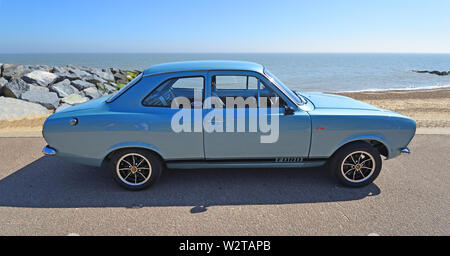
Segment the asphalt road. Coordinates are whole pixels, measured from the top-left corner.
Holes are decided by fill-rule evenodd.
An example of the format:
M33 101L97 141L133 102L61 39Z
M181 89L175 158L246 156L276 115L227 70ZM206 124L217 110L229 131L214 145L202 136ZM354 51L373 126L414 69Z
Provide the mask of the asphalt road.
M180 170L166 171L159 182L151 189L140 192L130 192L123 190L115 184L108 171L65 162L57 158L41 156L41 150L45 143L41 138L0 138L0 235L66 235L70 234L89 235L364 235L450 235L450 135L417 135L411 146L413 154L384 162L384 167L375 184L361 189L350 189L336 185L324 169L303 169L281 170L277 169L241 170Z

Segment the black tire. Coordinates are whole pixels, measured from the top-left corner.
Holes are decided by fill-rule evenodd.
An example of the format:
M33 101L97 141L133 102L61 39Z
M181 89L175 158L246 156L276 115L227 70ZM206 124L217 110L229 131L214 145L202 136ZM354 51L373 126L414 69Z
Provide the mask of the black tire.
M111 157L109 167L115 181L122 187L128 190L137 191L143 190L148 188L158 180L161 174L163 168L163 164L160 158L155 154L149 151L141 149L124 149L114 153ZM136 168L132 172L132 167ZM129 168L129 170L125 169Z
M329 167L332 175L343 185L350 187L363 187L373 183L378 176L382 168L382 161L379 151L367 142L356 142L347 145L338 150L330 160ZM354 158L359 158L358 160Z

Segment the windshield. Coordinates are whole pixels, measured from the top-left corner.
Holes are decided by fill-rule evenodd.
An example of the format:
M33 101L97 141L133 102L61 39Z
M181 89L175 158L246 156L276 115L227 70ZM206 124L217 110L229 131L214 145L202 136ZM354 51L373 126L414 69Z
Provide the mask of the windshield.
M264 69L264 73L266 74L270 81L276 85L292 100L297 104L300 105L302 105L306 103L306 99L305 101L299 94L295 93L291 90L285 85L274 75L268 70L266 69Z
M122 88L117 92L107 99L106 102L109 103L113 101L117 98L123 93L138 82L139 81L140 81L143 76L143 72L136 77L136 78L131 81L125 86Z

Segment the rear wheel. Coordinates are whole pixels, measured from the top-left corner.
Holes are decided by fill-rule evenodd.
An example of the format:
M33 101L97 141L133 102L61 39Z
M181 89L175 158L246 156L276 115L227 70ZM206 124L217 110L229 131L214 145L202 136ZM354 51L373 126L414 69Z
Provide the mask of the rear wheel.
M148 151L140 149L125 149L112 154L110 167L114 180L121 186L127 189L136 191L146 189L156 182L160 176L162 169L162 162L156 155Z
M333 175L341 184L352 187L362 187L371 184L378 176L382 167L382 160L378 151L370 144L363 142L356 142L343 147L331 158L330 168Z

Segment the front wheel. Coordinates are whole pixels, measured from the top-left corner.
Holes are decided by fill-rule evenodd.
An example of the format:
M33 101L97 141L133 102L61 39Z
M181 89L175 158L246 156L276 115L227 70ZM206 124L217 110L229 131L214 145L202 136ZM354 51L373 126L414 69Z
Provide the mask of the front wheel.
M379 152L370 144L363 142L356 142L343 147L335 154L331 160L330 166L333 176L343 185L351 187L362 187L371 184L378 176L382 167L382 160Z
M154 154L148 151L140 149L124 149L112 155L111 160L110 168L112 172L114 180L121 186L127 189L136 191L145 189L149 187L154 183L155 183L160 176L163 167L161 160Z

